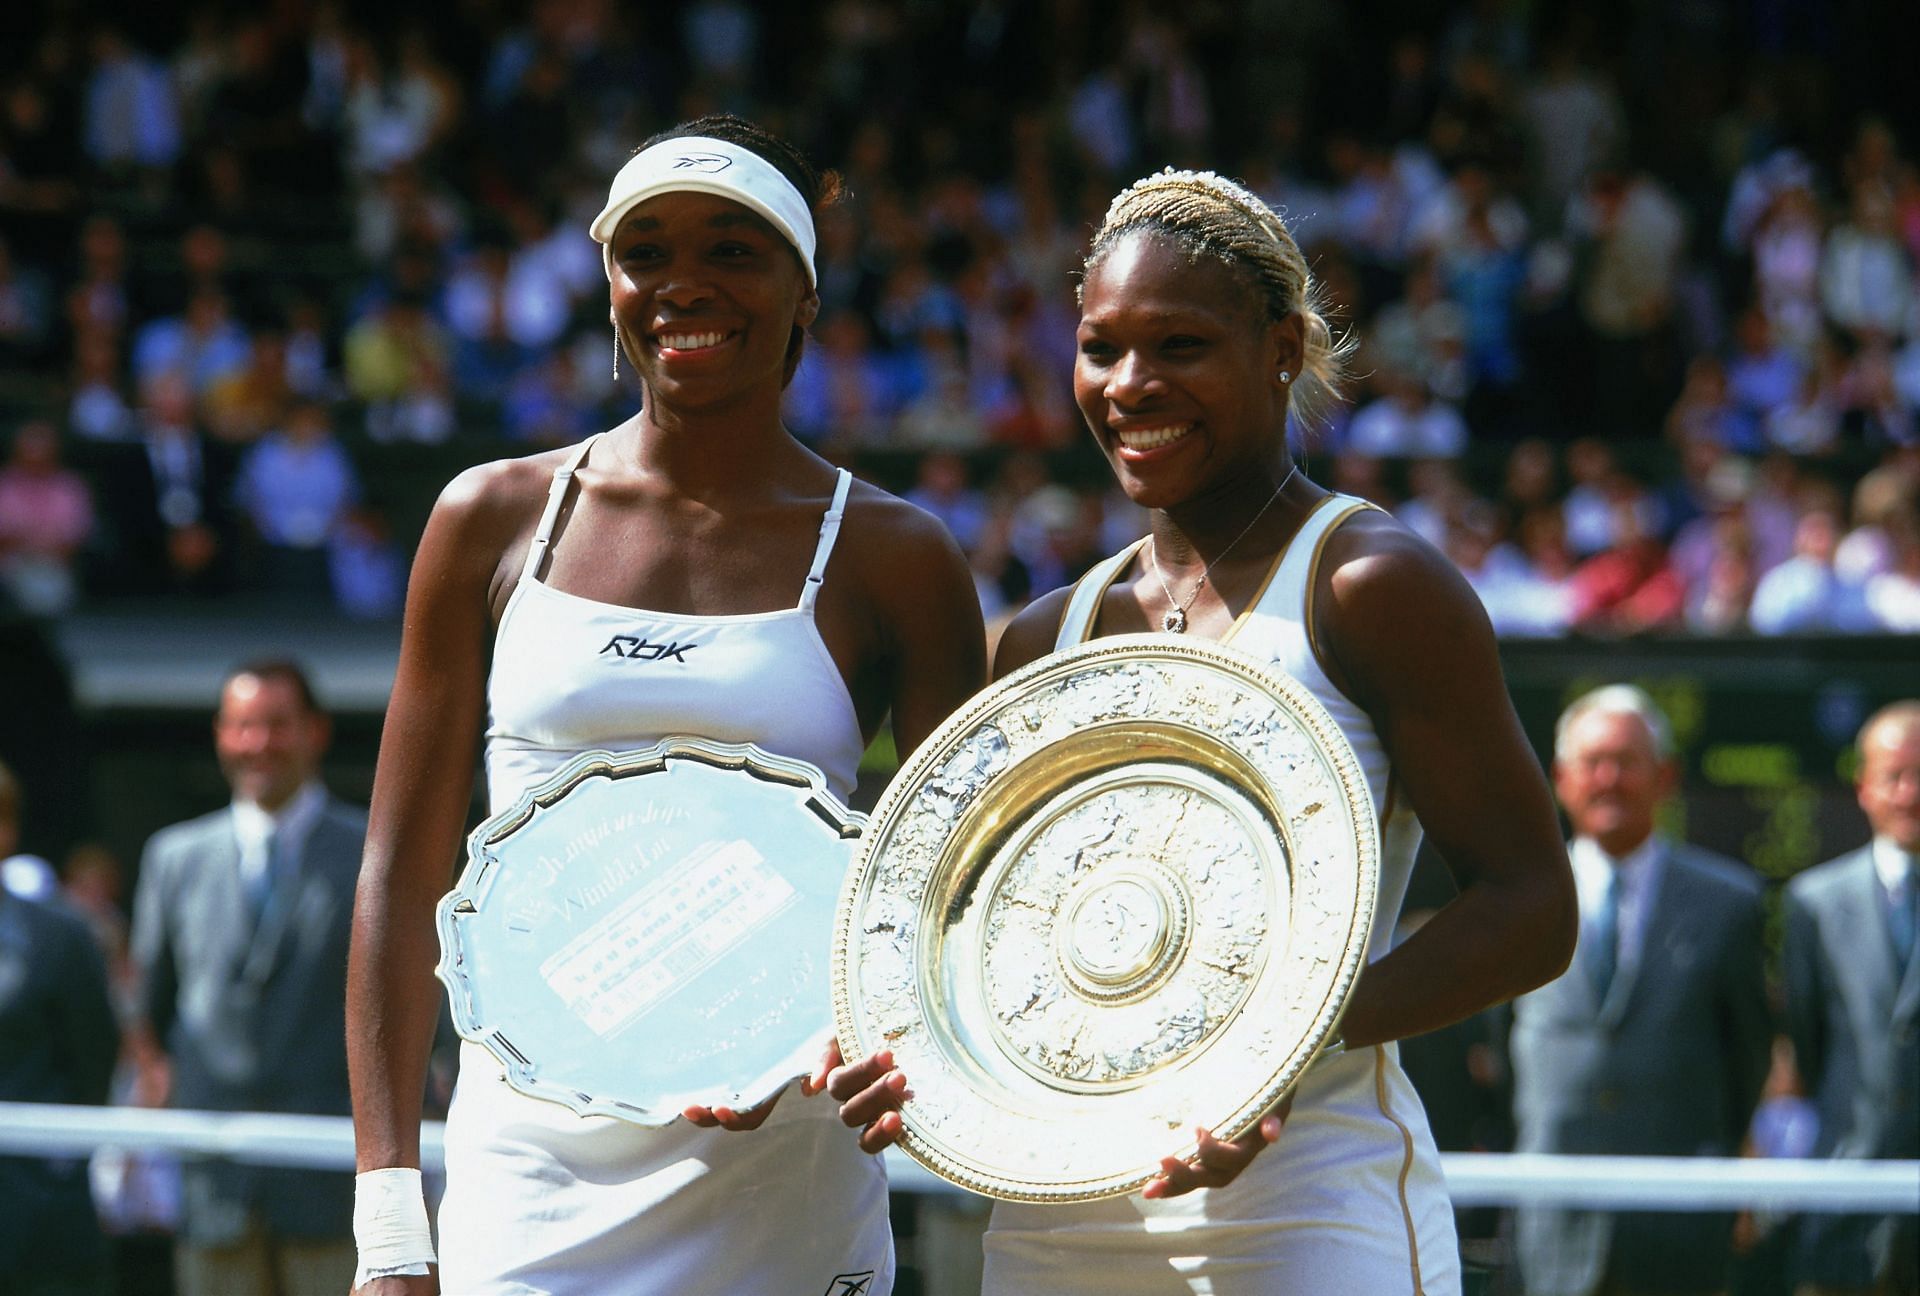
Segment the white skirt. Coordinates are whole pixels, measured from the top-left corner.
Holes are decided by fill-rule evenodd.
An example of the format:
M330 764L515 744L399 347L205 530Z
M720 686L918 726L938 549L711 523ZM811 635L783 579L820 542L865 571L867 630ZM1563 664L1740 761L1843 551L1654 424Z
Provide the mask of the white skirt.
M1134 1195L1075 1205L996 1204L986 1241L984 1296L1084 1293L1111 1296L1319 1296L1347 1292L1379 1296L1458 1296L1461 1278L1452 1210L1423 1108L1390 1045L1354 1051L1319 1064L1305 1077L1281 1136L1229 1186L1156 1202Z
M894 1265L882 1159L861 1153L829 1097L805 1098L791 1085L762 1128L749 1132L702 1129L680 1121L656 1130L606 1118L581 1118L560 1105L529 1098L508 1087L493 1056L471 1043L462 1045L461 1070L446 1132L447 1191L439 1214L440 1277L445 1296L682 1296L689 1291L768 1296L850 1291L876 1296L892 1291Z

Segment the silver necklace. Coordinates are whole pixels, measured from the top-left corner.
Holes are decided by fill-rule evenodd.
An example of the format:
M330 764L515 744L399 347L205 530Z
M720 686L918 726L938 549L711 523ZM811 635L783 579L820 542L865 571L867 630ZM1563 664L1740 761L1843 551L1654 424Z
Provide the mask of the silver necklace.
M1148 555L1150 567L1161 585L1170 606L1162 621L1163 629L1169 633L1180 634L1186 631L1188 623L1187 611L1208 581L1212 568L1225 558L1265 515L1298 471L1296 463L1274 490L1271 496L1242 531L1206 565L1185 603L1178 601L1157 562L1157 541L1150 541Z

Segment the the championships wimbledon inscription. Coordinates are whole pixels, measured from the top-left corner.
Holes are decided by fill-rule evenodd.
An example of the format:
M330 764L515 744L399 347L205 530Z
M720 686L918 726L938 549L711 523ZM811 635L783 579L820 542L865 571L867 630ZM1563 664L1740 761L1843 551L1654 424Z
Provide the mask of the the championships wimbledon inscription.
M795 901L798 893L749 841L707 841L694 849L663 877L639 889L611 912L575 936L540 965L541 976L577 1018L604 1039L631 1025L677 986L694 977L740 945Z

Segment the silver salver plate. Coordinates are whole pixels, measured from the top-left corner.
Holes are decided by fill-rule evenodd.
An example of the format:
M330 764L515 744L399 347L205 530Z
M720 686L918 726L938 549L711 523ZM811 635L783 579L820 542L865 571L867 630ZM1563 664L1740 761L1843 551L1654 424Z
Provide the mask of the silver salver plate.
M1365 956L1378 883L1378 832L1365 779L1349 742L1301 684L1238 650L1163 634L1108 638L1036 661L976 697L923 744L893 780L869 820L835 920L833 977L838 1037L849 1059L888 1047L909 1081L902 1146L930 1170L971 1190L1000 1198L1047 1203L1130 1193L1158 1172L1161 1158L1196 1153L1196 1126L1236 1139L1280 1101L1331 1037Z
M491 1050L516 1090L591 1114L658 1126L674 1120L688 1104L750 1108L815 1066L832 1030L828 934L855 837L864 821L829 793L817 768L746 745L676 737L636 753L584 753L469 835L466 870L437 910L442 956L436 972L448 987L454 1024L462 1036Z

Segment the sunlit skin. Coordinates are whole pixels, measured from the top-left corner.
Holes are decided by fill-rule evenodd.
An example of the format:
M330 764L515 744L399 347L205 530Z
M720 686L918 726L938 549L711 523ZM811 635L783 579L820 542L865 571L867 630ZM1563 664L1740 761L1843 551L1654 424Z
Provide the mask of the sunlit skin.
M1888 838L1903 851L1920 853L1920 721L1896 716L1876 724L1860 741L1861 759L1856 788L1859 804L1877 836Z
M1327 537L1312 592L1313 626L1330 683L1368 713L1394 767L1397 785L1460 884L1460 895L1360 977L1341 1026L1350 1048L1432 1031L1544 983L1566 970L1577 932L1577 905L1545 778L1510 707L1485 611L1450 562L1383 513L1360 513ZM1097 637L1160 629L1170 598L1146 559L1153 558L1187 612L1193 638L1220 640L1258 595L1279 554L1327 491L1291 471L1284 437L1291 387L1301 376L1305 329L1297 313L1274 321L1249 276L1208 258L1194 259L1171 237L1143 230L1120 238L1085 278L1074 385L1082 415L1127 496L1151 510L1151 543L1098 605ZM1291 1100L1234 1143L1199 1130L1193 1157L1165 1159L1141 1195L1161 1199L1230 1183L1281 1131ZM861 1145L871 1151L896 1139L909 1081L883 1054L827 1077L848 1124L865 1124ZM995 653L997 679L1051 652L1071 588L1036 598L1005 630Z
M703 616L760 613L792 608L835 486L835 469L788 434L780 419L782 390L795 360L794 333L810 324L819 306L794 247L756 215L724 198L674 192L635 206L615 232L609 302L624 342L622 363L646 388L640 411L591 446L556 522L541 579L560 592L608 604ZM382 736L348 963L348 1046L359 1169L419 1165L420 1094L442 995L433 976L433 914L467 825L476 755L482 747L492 644L519 579L555 473L570 449L475 466L449 484L433 511L414 562L395 685ZM933 518L876 488L856 481L813 620L843 679L866 740L890 722L897 747L910 751L985 680L984 632L965 557ZM695 1123L749 1131L764 1120L772 1103L750 1112L700 1107L684 1113ZM435 1293L433 1276L379 1278L361 1296Z
M1154 512L1155 557L1168 580L1184 595L1210 556L1218 556L1270 497L1291 470L1284 437L1288 383L1301 371L1302 329L1297 314L1275 322L1261 312L1241 275L1217 261L1192 258L1168 240L1134 236L1120 241L1084 282L1074 379L1075 398L1084 419L1129 499ZM1167 445L1141 449L1127 447L1123 433L1184 426L1189 430ZM1261 534L1234 546L1234 554L1258 555Z
M1611 858L1623 858L1644 843L1654 832L1658 807L1674 790L1679 772L1672 761L1661 759L1645 723L1632 713L1589 711L1571 725L1553 767L1554 788L1575 834L1593 839Z
M776 424L793 329L810 325L820 305L792 246L762 218L727 199L695 192L659 195L635 206L623 219L610 245L614 261L609 298L625 344L622 350L656 400L648 402L641 418L646 426L659 432L689 431L714 419L771 418ZM672 344L715 333L721 336L704 346L676 346Z
M330 724L325 716L307 709L297 688L285 679L242 674L231 679L224 688L213 729L218 762L237 798L255 803L270 813L277 812L316 774L330 738Z

